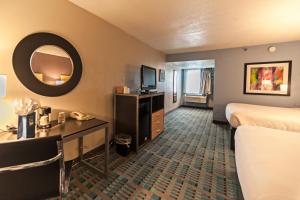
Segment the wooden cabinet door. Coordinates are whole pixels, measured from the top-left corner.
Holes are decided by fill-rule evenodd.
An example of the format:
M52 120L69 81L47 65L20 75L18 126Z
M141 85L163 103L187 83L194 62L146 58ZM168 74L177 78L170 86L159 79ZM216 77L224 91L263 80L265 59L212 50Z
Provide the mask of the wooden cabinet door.
M151 139L153 139L158 136L158 135L164 131L164 110L162 109L153 113L152 114L152 130Z

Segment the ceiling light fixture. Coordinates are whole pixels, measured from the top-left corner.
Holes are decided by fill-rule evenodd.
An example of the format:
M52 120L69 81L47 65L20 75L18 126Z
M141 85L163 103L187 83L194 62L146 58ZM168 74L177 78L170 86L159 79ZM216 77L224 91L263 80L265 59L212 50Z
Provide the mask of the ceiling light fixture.
M274 53L276 51L276 47L274 46L270 46L269 48L268 46L268 50L270 53Z

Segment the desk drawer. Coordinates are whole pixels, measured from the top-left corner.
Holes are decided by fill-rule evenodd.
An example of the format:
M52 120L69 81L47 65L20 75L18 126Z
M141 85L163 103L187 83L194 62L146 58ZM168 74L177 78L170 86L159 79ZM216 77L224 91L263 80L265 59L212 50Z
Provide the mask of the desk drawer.
M157 111L153 113L152 114L152 118L159 117L163 117L164 115L164 109L162 109Z
M153 139L159 135L160 133L164 131L164 110L162 110L164 109L160 110L154 113L152 113L152 133L151 138Z

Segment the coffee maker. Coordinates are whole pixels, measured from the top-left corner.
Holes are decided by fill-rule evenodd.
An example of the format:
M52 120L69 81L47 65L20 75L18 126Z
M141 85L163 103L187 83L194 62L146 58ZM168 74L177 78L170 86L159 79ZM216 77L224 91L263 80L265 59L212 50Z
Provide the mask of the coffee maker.
M40 129L46 129L51 128L51 107L44 106L39 108L37 113L38 115L37 120L38 118L38 126L36 126Z

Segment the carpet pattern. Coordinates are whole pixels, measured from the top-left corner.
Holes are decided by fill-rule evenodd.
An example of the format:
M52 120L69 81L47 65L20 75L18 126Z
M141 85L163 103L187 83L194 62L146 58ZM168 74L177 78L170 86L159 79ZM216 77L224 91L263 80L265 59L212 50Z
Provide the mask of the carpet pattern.
M73 169L69 192L65 199L94 199L98 200L103 199L129 199L146 200L173 199L228 200L243 199L236 171L234 153L229 149L230 137L230 131L227 125L212 124L212 111L189 108L179 108L166 116L165 121L165 132L153 141L145 145L137 154L132 153L127 157L121 157L113 149L111 153L111 161L109 165L112 174L106 180L84 166L76 165ZM104 158L102 154L89 160L91 164L102 169Z

